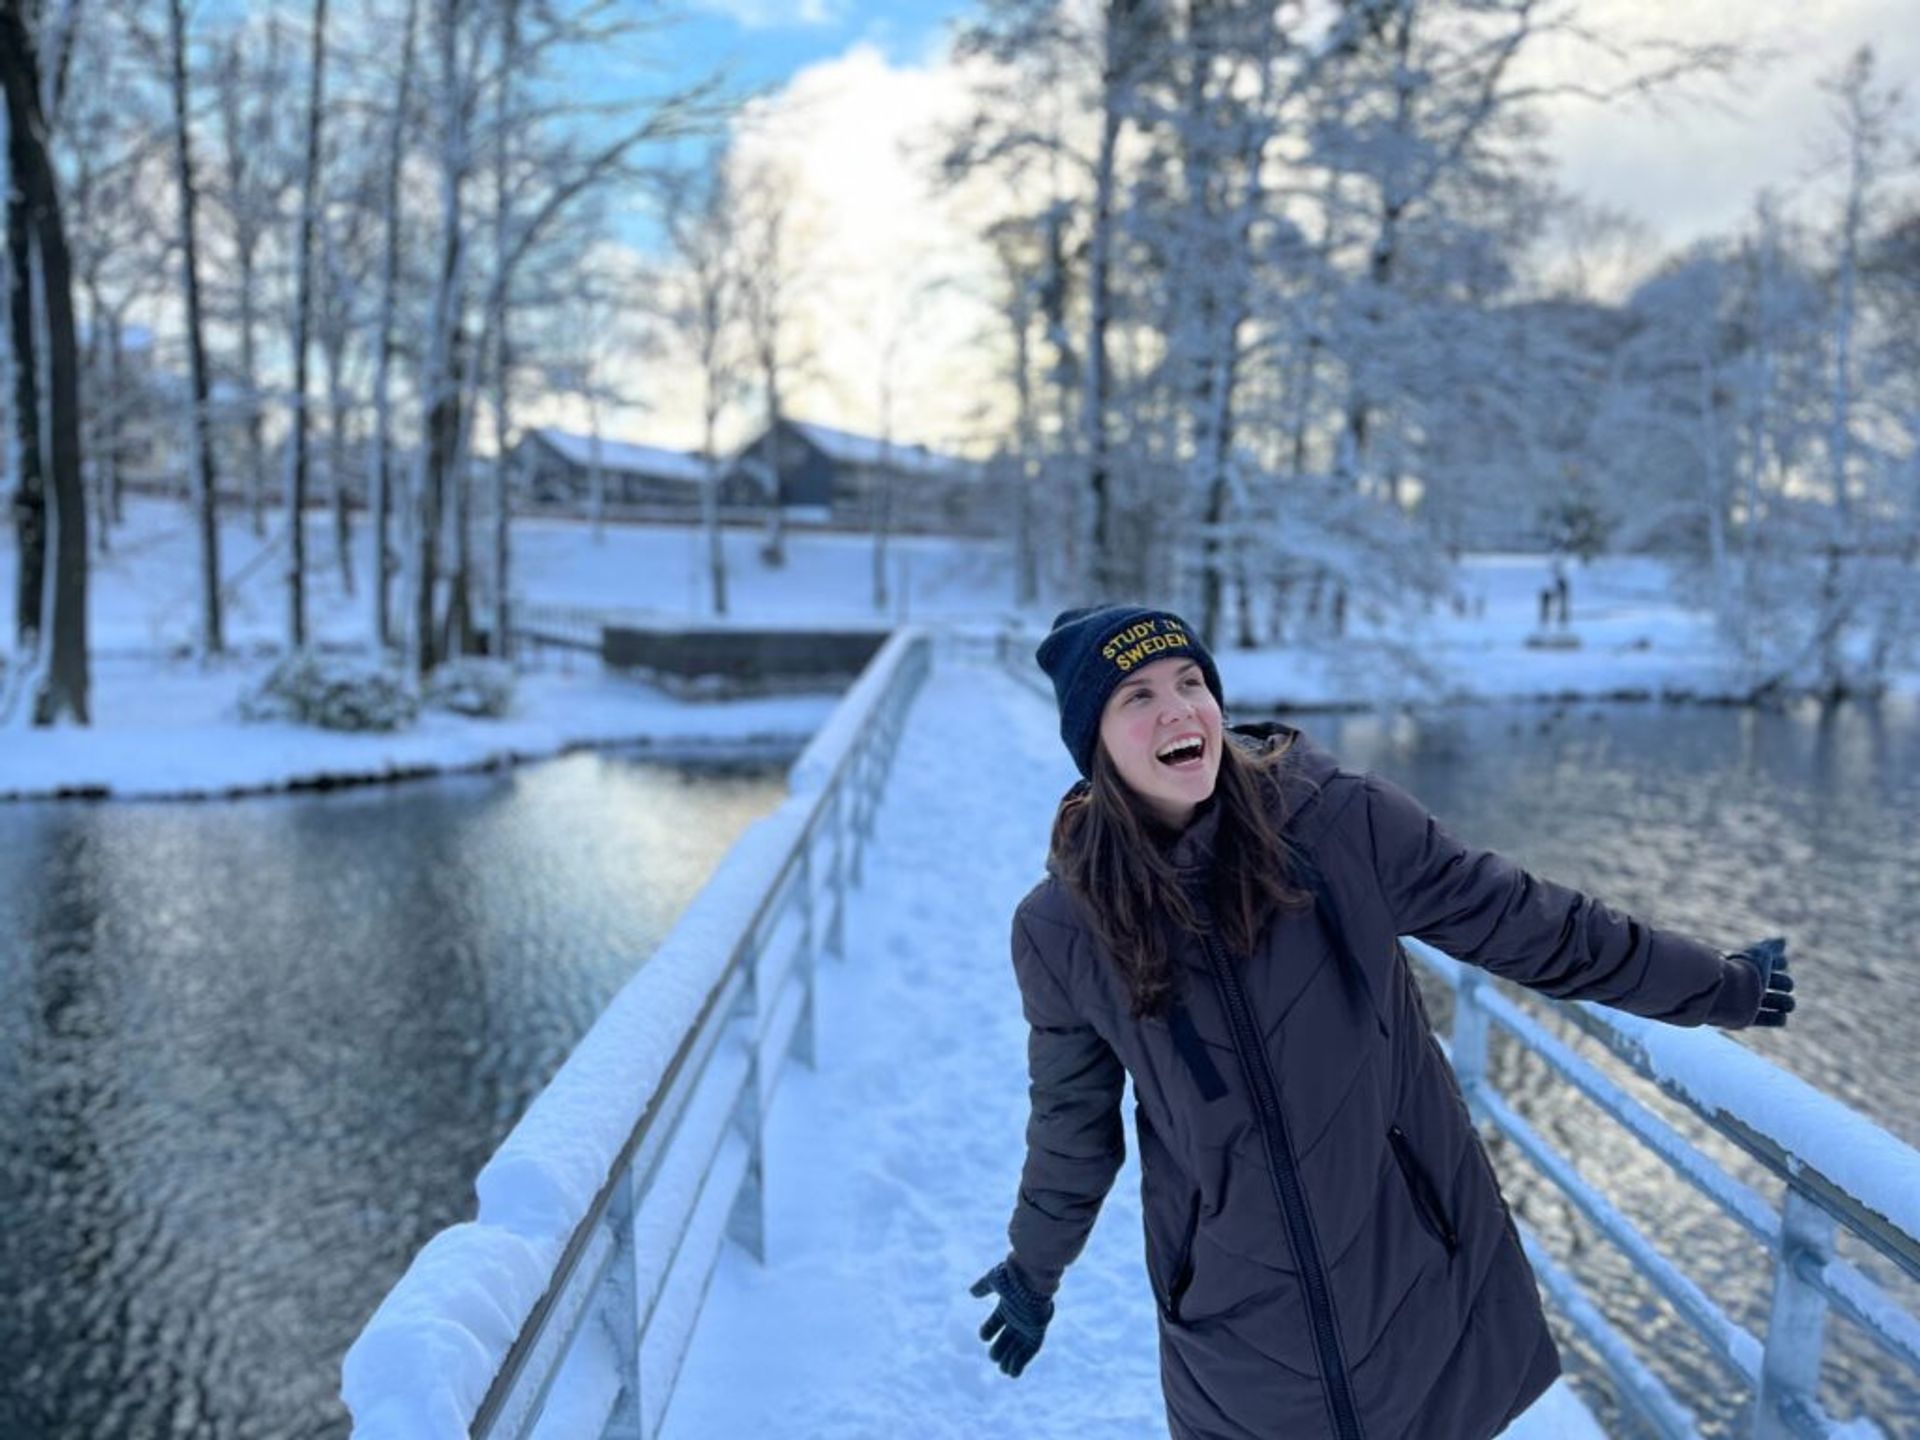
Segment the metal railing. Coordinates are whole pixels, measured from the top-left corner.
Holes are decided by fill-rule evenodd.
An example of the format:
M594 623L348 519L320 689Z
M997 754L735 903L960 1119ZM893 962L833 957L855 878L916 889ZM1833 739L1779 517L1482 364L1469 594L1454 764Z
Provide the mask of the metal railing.
M342 1393L355 1417L355 1438L466 1435L478 1440L553 1436L640 1440L657 1435L724 1236L764 1259L761 1127L788 1056L813 1065L814 968L819 953L841 954L847 885L860 883L862 851L908 710L930 666L931 644L925 633L900 630L883 646L790 771L790 799L742 837L655 955L622 991L481 1172L477 1221L442 1232L422 1250L348 1353ZM624 1105L639 1111L630 1122L609 1119Z
M1626 1066L1736 1145L1785 1185L1779 1208L1726 1170L1476 969L1409 937L1406 948L1447 984L1455 998L1451 1037L1442 1041L1475 1117L1492 1124L1625 1256L1702 1339L1716 1360L1754 1392L1750 1433L1757 1440L1810 1439L1856 1433L1823 1412L1817 1396L1829 1313L1846 1319L1908 1370L1920 1376L1920 1322L1863 1271L1834 1253L1839 1229L1857 1236L1907 1276L1920 1280L1920 1154L1829 1096L1723 1035L1668 1026L1587 1003L1547 1002ZM1774 1256L1771 1310L1764 1337L1739 1324L1508 1103L1492 1082L1487 1063L1490 1032L1497 1024L1768 1248ZM1515 1221L1542 1287L1606 1364L1624 1401L1665 1438L1696 1437L1698 1420L1536 1237Z

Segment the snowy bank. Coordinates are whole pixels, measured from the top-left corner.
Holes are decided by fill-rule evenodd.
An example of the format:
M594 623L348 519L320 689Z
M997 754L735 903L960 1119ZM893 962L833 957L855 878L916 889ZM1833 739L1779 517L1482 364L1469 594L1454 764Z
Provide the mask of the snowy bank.
M536 1303L586 1304L578 1277L592 1268L588 1259L556 1281L558 1262L577 1234L593 1236L579 1254L610 1244L605 1227L586 1227L644 1118L655 1118L645 1141L658 1159L632 1221L637 1240L635 1287L649 1305L660 1296L643 1348L659 1333L681 1337L691 1328L705 1285L704 1258L719 1241L717 1225L705 1250L683 1236L711 1219L716 1206L697 1207L715 1189L723 1218L746 1160L738 1143L729 1185L707 1183L721 1165L706 1158L727 1148L740 1081L761 1083L729 1027L742 989L757 986L770 1010L779 994L765 955L786 953L769 938L759 959L735 967L794 858L832 822L849 830L861 821L856 802L831 803L833 777L881 779L882 715L916 684L928 643L909 629L889 640L800 761L788 800L744 833L659 947L626 983L483 1168L475 1182L477 1218L434 1236L382 1302L344 1359L342 1391L360 1440L421 1440L464 1435ZM714 1061L704 1071L694 1051L698 1037L708 1036ZM666 1269L698 1266L690 1281L668 1286Z
M642 745L668 759L726 758L755 753L784 758L798 751L832 711L836 696L819 695L716 702L679 701L585 663L577 673L534 672L521 675L512 711L496 720L428 710L406 730L383 733L332 732L294 724L241 722L236 713L238 696L272 664L270 658L234 659L208 669L193 662L114 655L95 660L93 727L14 731L0 754L0 799L51 797L194 798L383 781L461 770L488 769L595 745Z

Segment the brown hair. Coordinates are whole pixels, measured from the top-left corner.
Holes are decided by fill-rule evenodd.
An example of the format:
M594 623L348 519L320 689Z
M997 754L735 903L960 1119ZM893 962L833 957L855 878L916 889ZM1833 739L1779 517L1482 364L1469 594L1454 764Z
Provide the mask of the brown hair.
M1077 786L1062 801L1053 826L1050 860L1126 978L1134 1016L1164 1014L1176 997L1177 985L1168 942L1174 929L1200 934L1206 926L1168 856L1169 832L1122 779L1103 745L1096 744L1087 786ZM1273 912L1309 904L1309 894L1290 883L1290 849L1266 809L1264 791L1289 746L1248 755L1225 733L1213 802L1220 808L1207 901L1217 933L1231 953L1250 955Z

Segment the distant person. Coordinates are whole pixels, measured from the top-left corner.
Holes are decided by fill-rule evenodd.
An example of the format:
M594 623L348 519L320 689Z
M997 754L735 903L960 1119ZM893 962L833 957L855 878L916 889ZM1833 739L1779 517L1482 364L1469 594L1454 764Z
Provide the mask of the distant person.
M1551 587L1544 587L1538 593L1538 629L1546 630L1550 624L1554 597Z
M1556 560L1553 569L1552 595L1557 611L1557 618L1560 628L1566 629L1570 622L1570 586L1563 561Z
M1013 959L1028 1024L1031 1110L1009 1254L971 1288L998 1301L979 1333L1004 1372L1017 1377L1039 1351L1064 1271L1080 1253L1123 1159L1122 1084L1132 1076L1149 1274L1158 1305L1161 1376L1169 1427L1176 1440L1487 1439L1525 1410L1561 1372L1532 1273L1452 1072L1436 1046L1398 934L1417 934L1459 957L1555 996L1587 998L1677 1025L1780 1026L1794 1005L1782 941L1764 941L1732 956L1641 923L1456 839L1391 783L1345 770L1298 731L1280 723L1224 729L1220 678L1205 645L1174 613L1113 605L1061 613L1036 655L1056 689L1062 738L1082 775L1058 806L1047 871L1013 916Z

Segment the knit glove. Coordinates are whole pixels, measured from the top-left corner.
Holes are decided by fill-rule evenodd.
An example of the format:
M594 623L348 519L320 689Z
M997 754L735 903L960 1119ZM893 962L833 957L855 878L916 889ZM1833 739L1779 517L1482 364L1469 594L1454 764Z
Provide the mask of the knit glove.
M1761 1004L1752 1025L1780 1028L1786 1024L1787 1016L1795 1007L1793 978L1787 972L1786 940L1780 936L1754 943L1728 957L1742 960L1753 966L1759 974L1763 992Z
M1045 1330L1055 1311L1052 1300L1035 1292L1011 1263L1002 1261L973 1284L969 1292L978 1299L995 1292L999 1298L996 1308L979 1330L981 1340L990 1343L990 1357L1008 1377L1019 1377L1041 1347Z

